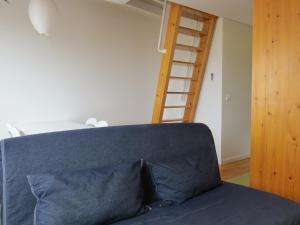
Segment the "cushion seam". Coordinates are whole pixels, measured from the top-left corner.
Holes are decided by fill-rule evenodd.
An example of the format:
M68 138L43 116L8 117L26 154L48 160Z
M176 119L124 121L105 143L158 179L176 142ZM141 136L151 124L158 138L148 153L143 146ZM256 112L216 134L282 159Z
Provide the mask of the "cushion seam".
M2 202L2 219L3 225L6 225L6 194L6 177L5 160L5 153L4 155L5 148L5 144L3 139L1 142L1 146L2 166L2 182L3 188L2 193L3 197Z
M147 163L148 167L149 165L149 170L151 178L155 187L155 196L156 194L155 198L159 197L158 198L160 199L155 199L161 201L162 199L162 198L159 194L158 190L158 186L157 182L153 173L152 166L151 164Z

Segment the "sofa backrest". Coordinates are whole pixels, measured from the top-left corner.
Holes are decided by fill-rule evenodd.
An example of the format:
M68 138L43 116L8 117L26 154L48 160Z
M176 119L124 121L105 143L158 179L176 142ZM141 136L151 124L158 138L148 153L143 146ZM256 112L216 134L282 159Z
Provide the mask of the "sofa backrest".
M146 160L157 160L174 156L179 156L186 153L207 155L212 154L215 159L215 166L218 167L218 164L212 135L208 127L202 124L163 124L159 125L138 125L69 131L35 135L3 140L1 144L3 181L3 225L33 225L33 214L36 201L31 192L25 175L85 169L117 164L121 162L132 162L142 158Z

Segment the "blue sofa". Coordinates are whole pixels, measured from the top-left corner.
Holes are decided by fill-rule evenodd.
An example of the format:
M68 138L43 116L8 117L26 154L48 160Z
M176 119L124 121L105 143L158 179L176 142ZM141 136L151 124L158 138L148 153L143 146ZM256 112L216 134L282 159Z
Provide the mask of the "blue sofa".
M138 160L142 158L151 161L157 161L175 156L179 157L184 154L201 155L204 159L208 156L215 158L213 167L218 167L213 137L208 127L202 124L163 124L159 125L136 125L60 132L28 136L18 138L8 139L1 141L1 156L2 170L1 174L2 186L3 225L33 225L33 217L36 200L32 194L26 178L27 174L53 173L100 167ZM181 204L161 208L157 207L144 214L114 223L118 225L300 225L300 206L293 202L271 194L228 183L225 183ZM203 159L203 165L208 163ZM206 167L211 168L212 164Z

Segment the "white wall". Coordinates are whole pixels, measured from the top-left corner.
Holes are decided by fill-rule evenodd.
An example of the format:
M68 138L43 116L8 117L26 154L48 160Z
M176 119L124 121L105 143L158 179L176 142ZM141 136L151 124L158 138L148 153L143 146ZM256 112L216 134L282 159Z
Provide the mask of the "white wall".
M102 119L108 120L110 124L121 124L150 123L156 86L160 64L160 55L156 52L156 48L160 22L160 17L146 14L130 8L97 0L57 0L61 24L50 39L37 34L31 25L27 14L28 0L13 1L8 5L1 1L0 8L0 138L8 136L4 125L7 121L13 123L64 120L72 120L83 121L92 116Z
M221 160L221 147L222 131L221 127L222 123L222 78L223 46L223 19L219 17L216 27L207 65L200 97L196 115L196 122L201 122L207 124L210 128L213 134L214 138L219 161ZM214 78L215 79L211 80L211 76L212 72L214 74Z
M205 123L210 127L214 136L216 148L218 154L219 162L223 164L226 163L249 157L250 153L250 123L251 101L251 58L252 52L251 48L252 34L252 27L248 25L226 19L219 18L217 24L207 66L202 89L200 96L196 117L196 121ZM211 80L212 72L215 79Z
M237 22L231 20L225 19L223 25L223 87L222 94L223 92L222 123L222 162L224 163L249 157L250 151L250 123L251 101L251 78L252 39L252 27L248 25Z
M156 53L156 48L160 22L160 17L148 14L125 6L117 5L97 0L57 0L61 23L52 37L47 38L36 33L30 23L27 12L28 0L23 1L13 1L8 5L1 1L0 8L0 138L6 137L7 133L4 124L8 122L13 123L65 120L83 121L92 116L107 120L112 124L126 124L147 123L151 121L156 86L160 65L160 54ZM251 66L251 26L224 19L219 19L217 25L207 67L197 112L196 121L206 123L211 129L214 136L219 160L226 161L243 157L249 153ZM227 102L224 99L226 95L231 95L231 101ZM215 75L211 81L211 73Z

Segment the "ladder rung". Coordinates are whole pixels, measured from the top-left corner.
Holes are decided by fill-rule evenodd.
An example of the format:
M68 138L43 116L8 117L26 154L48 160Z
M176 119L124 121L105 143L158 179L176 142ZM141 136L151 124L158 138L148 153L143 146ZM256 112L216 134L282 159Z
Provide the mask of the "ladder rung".
M208 13L200 12L200 11L185 7L184 9L183 7L182 16L184 17L200 21L205 21L210 19L211 15L206 14Z
M167 92L167 94L179 94L192 95L192 93L190 92L183 92L169 91L171 92Z
M210 51L211 43L217 18L216 16L212 15L179 5L174 4L169 8L171 16L169 18L165 40L165 47L170 54L166 54L163 58L161 63L160 76L156 94L152 120L153 123L182 122L193 122L195 117L199 95L201 94L201 88L203 85L202 79L205 74L205 68ZM173 98L180 98L181 96L185 97L186 102L167 102L166 99ZM182 88L178 86L177 88L170 88L170 83L174 82L181 83L189 88ZM181 37L185 37L195 39L198 43L189 43L180 41ZM174 72L175 67L182 67L182 69L190 69L193 71L184 71L181 73ZM177 53L192 54L193 57L177 57ZM182 23L182 19L189 19L195 26ZM178 115L177 114L167 116L169 111L177 111L184 114Z
M188 35L200 37L204 36L206 35L202 32L198 30L193 29L186 27L179 26L179 31L178 29L179 33L180 33Z
M162 122L182 122L185 120L183 118L180 118L176 119L163 119Z
M173 63L180 64L192 65L195 66L196 64L192 62L189 62L177 60L173 60Z
M196 52L198 52L203 51L201 50L197 47L188 45L180 44L176 44L176 48L180 49L185 50Z
M185 106L166 106L163 108L170 109L183 108L189 108L191 107L187 106L183 105Z
M191 77L176 76L171 76L168 78L173 79L177 79L186 80L197 81L195 80Z

